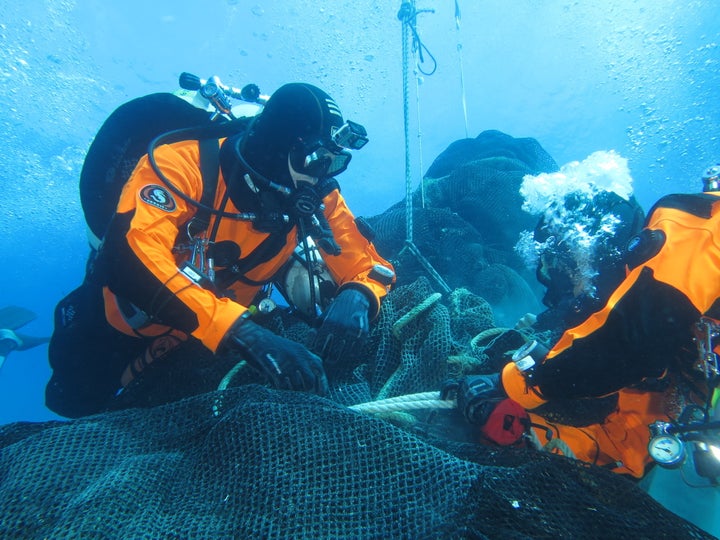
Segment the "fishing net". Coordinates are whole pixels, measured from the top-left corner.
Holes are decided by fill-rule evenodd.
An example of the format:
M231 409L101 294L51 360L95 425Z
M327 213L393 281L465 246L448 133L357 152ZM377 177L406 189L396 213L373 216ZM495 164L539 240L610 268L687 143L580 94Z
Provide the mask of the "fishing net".
M424 278L390 293L363 352L375 351L364 360L329 370L333 390L329 398L267 389L248 367L226 360L213 360L199 348L156 365L119 397L112 411L68 422L18 423L0 427L0 538L15 538L628 538L709 538L702 531L665 510L630 481L601 469L527 448L502 448L479 445L455 411L434 409L376 415L351 410L345 405L437 389L444 378L456 371L484 367L488 346L473 338L493 330L492 313L484 300L463 289L441 298ZM282 334L306 339L311 328L280 310L263 322ZM174 400L192 388L187 398Z
M537 299L540 295L534 272L514 249L523 232L534 229L538 218L523 210L523 198L519 191L525 176L557 171L557 164L534 138L515 138L498 131L484 131L477 138L455 141L437 157L428 170L424 182L412 195L412 234L410 238L416 250L408 249L406 225L406 201L401 201L382 213L367 220L375 232L374 242L380 252L394 263L398 277L398 284L408 284L427 274L426 266L430 265L451 289L463 287L487 300L493 308L498 323L510 324L529 312L538 312L541 308ZM420 260L418 252L427 263Z
M516 138L497 130L485 130L473 139L468 138L455 141L435 159L427 171L425 176L432 178L439 178L447 175L454 170L470 162L487 158L503 157L518 163L529 170L529 174L537 174L541 172L554 172L559 170L557 163L534 138Z

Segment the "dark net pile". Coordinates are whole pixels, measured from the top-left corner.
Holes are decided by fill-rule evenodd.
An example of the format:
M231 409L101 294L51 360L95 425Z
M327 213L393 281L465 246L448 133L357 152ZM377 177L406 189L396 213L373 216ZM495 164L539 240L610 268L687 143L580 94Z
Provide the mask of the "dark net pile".
M377 354L365 363L355 360L353 369L331 371L334 400L298 393L276 391L250 382L254 375L242 367L224 390L214 390L233 363L177 357L129 389L118 407L137 406L70 422L18 423L0 428L0 538L495 538L708 538L700 530L663 509L633 483L604 470L529 449L503 449L470 443L451 412L421 412L402 428L392 422L350 410L336 401L355 402L436 388L451 369L448 357L483 362L466 338L492 325L486 302L466 291L458 291L425 309L393 332L393 325L434 293L426 279L391 293L369 344ZM304 324L278 315L271 323L300 338ZM157 406L192 386L201 394Z
M528 311L537 311L540 306L534 301L533 287L537 287L533 269L528 269L514 249L522 231L533 231L538 219L522 209L523 199L519 191L524 176L558 171L558 165L534 138L515 138L498 131L484 131L477 138L455 141L436 158L428 170L423 185L412 194L413 214L412 241L422 255L443 278L450 288L464 287L488 300L504 323L515 320ZM401 201L379 215L368 218L376 233L374 241L380 252L395 263L399 284L412 282L427 272L414 253L406 249L406 201Z

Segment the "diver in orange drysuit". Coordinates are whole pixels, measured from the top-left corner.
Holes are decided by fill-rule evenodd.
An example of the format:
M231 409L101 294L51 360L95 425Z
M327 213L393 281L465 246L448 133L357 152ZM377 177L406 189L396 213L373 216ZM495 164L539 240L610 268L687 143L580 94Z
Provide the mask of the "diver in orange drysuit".
M58 305L49 358L54 372L45 392L48 407L62 415L74 417L100 411L111 397L143 369L143 358L159 356L189 340L197 340L214 354L244 359L279 388L325 393L328 385L321 360L338 361L349 342L368 333L368 319L374 317L394 278L392 269L360 231L333 178L345 170L351 157L349 149L358 149L368 142L363 127L343 120L339 107L325 92L307 83L290 83L277 90L247 128L220 141L219 176L207 230L198 234L193 222L205 187L198 140L191 140L162 145L142 158L124 187L115 213L85 284ZM313 236L339 289L324 315L311 352L302 345L279 336L251 321L249 307L264 284L270 282L298 245L300 237ZM212 258L214 265L202 264Z
M641 478L651 460L648 454L649 425L656 420L668 421L684 403L707 404L713 388L710 381L717 377L717 361L711 359L709 364L700 361L695 336L703 327L710 328L720 320L720 245L716 242L720 223L720 167L714 167L704 177L704 194L665 196L652 208L640 234L629 242L626 255L626 277L615 290L604 307L573 328L567 330L547 354L518 353L500 374L468 376L455 385L459 407L470 422L484 425L497 404L508 397L530 411L552 400L592 398L618 393L617 408L601 422L580 428L552 423L535 414L529 416L542 443L548 433L563 440L578 459Z

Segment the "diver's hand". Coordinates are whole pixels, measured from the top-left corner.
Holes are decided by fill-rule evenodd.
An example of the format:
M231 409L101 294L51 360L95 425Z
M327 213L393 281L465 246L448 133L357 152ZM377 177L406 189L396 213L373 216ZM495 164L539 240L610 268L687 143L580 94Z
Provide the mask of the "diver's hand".
M469 422L473 424L484 425L492 412L499 402L507 398L501 382L499 373L485 375L473 375L444 382L441 391L441 399L448 399L455 393L458 408Z
M310 348L330 364L336 363L350 356L364 345L369 333L369 312L370 303L366 295L357 289L348 288L338 294L327 309L323 316L321 325L316 332Z
M299 343L281 337L251 321L241 318L230 328L218 350L219 355L233 355L241 357L257 370L267 377L277 389L311 391L324 396L328 391L328 384L321 359Z
M531 328L537 321L537 316L532 313L527 313L521 317L517 322L514 327L515 330L519 330Z

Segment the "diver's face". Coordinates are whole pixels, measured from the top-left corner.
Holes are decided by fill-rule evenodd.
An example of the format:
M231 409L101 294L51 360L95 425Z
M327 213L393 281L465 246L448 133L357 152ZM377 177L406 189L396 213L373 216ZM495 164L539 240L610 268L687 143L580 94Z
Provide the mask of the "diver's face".
M538 280L546 289L546 293L543 299L543 303L548 307L555 307L564 302L570 301L579 294L581 290L573 278L574 274L573 270L552 250L547 250L540 254L538 265L536 269L536 276Z
M296 189L301 183L305 183L313 186L318 183L318 178L300 172L295 170L292 163L289 152L287 162L289 171L295 187Z

